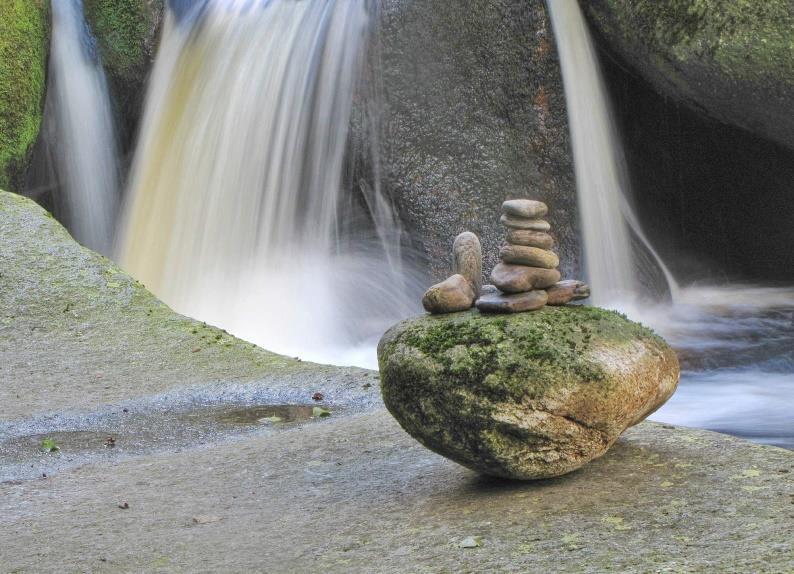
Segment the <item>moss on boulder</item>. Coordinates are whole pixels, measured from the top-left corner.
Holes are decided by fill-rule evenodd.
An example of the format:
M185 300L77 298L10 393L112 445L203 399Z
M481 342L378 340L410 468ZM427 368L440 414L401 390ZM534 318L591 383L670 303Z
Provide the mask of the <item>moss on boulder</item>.
M643 1L619 0L592 0L582 4L597 30L613 50L663 93L707 111L712 117L744 128L794 148L794 9L789 1L781 0L756 1L752 0L665 0Z
M604 453L626 428L641 421L673 395L680 376L676 354L652 331L613 312L591 307L547 307L539 311L508 316L484 316L475 311L444 316L424 316L399 323L384 336L378 348L384 403L406 431L432 450L485 474L522 479L544 478L568 473Z
M164 0L84 0L85 15L97 40L103 63L129 129L137 119L143 97L144 84L154 59L157 35L164 13Z
M37 137L41 126L46 80L46 65L49 32L48 15L48 3L44 0L0 0L0 186L13 189L19 188L19 180L25 169L31 148Z

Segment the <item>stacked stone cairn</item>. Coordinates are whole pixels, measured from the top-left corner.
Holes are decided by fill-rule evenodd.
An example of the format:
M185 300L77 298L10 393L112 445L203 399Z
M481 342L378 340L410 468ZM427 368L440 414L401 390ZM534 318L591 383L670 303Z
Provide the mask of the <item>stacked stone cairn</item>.
M560 306L589 297L589 288L584 282L572 280L561 281L558 256L551 250L554 245L550 224L542 218L548 213L548 207L542 202L525 199L516 199L503 202L501 222L508 230L505 244L500 249L500 263L496 265L491 274L492 285L482 286L482 253L479 239L473 233L465 232L457 237L453 245L453 275L443 282L432 286L423 297L423 306L431 313L446 313L466 310L475 305L482 313L515 313L539 310L546 305Z

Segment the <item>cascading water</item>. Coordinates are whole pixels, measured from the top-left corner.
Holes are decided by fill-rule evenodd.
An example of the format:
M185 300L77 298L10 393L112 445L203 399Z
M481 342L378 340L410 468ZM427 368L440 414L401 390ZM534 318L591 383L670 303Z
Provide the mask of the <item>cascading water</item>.
M572 139L587 271L595 304L617 308L646 323L663 335L678 352L682 367L682 384L675 396L652 417L657 420L714 429L794 449L794 428L790 414L794 408L794 289L751 286L689 286L681 290L644 235L627 197L627 178L621 150L591 36L577 0L547 0L561 63ZM632 250L632 236L638 240L639 247L648 251L664 275L672 296L669 302L642 301L639 295L638 266Z
M169 12L150 87L140 140L133 166L119 252L122 265L177 310L225 328L239 336L273 350L331 363L374 365L374 342L391 323L416 311L416 288L400 264L401 229L388 201L374 185L355 197L344 188L345 155L353 100L365 54L374 3L369 0L329 0L305 2L290 0L216 0L191 8L177 2Z
M587 25L577 0L548 0L548 7L557 43L565 89L575 166L580 219L582 228L587 277L592 289L594 304L612 306L630 303L638 299L639 287L637 264L632 251L632 233L650 253L665 276L672 296L676 296L677 284L644 235L627 199L628 182L619 141L614 124L597 57Z
M77 240L95 250L107 254L111 253L117 208L119 201L119 178L117 146L112 112L105 75L93 39L84 19L82 0L59 0L52 3L52 41L49 67L48 112L52 117L47 120L53 123L55 141L51 142L62 193L60 200L68 227Z

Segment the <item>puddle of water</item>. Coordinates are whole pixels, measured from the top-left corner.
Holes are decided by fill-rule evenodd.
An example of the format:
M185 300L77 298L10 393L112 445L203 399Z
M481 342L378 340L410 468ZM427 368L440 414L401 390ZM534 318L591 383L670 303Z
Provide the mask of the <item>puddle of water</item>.
M107 417L100 421L88 422L82 429L54 429L45 433L30 429L28 435L23 428L16 436L10 433L0 439L0 482L10 480L48 475L76 465L99 460L114 460L146 453L181 450L259 432L273 432L296 424L312 422L339 413L345 409L329 408L319 401L313 404L240 405L233 404L198 407L183 411L153 411L135 416L126 413Z
M225 425L266 425L305 422L319 417L315 409L322 408L317 405L267 405L238 408L226 408L217 410L212 416L217 421Z

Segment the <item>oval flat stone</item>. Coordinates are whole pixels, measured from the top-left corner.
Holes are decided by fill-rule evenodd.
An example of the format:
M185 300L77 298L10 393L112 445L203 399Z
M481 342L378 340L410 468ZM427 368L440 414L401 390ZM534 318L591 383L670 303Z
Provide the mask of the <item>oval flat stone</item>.
M562 306L572 301L585 299L590 297L590 288L586 283L576 280L567 280L559 282L547 289L548 297L547 305Z
M507 263L552 269L559 266L559 257L551 251L546 250L533 247L513 245L505 245L500 250L500 258Z
M561 275L558 270L532 267L505 263L499 263L494 268L491 274L491 281L497 288L506 293L517 293L550 287L560 281Z
M554 239L548 234L544 232L520 229L509 229L506 240L508 244L535 247L543 249L551 249L554 245Z
M429 313L438 314L456 312L466 310L472 307L476 298L473 288L467 279L461 275L455 274L442 282L431 286L425 294L422 301L423 306Z
M539 201L524 199L514 199L506 201L502 204L502 209L505 214L517 217L531 219L536 219L545 216L548 212L548 208L546 204Z
M547 301L548 296L545 290L539 290L515 294L489 294L479 298L474 305L483 313L517 313L537 310L545 306Z
M510 216L503 214L500 219L500 222L507 227L513 229L525 229L545 232L550 230L551 226L547 221L539 219L524 219Z

